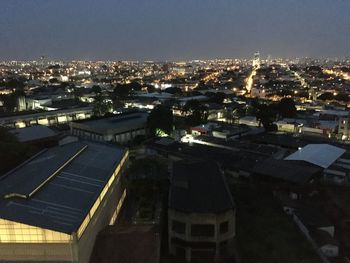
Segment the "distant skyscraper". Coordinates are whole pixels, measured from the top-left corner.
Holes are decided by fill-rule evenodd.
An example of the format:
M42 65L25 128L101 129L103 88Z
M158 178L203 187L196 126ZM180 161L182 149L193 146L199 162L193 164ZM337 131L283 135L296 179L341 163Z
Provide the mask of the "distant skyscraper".
M253 63L253 67L258 68L260 65L260 54L259 52L255 52L254 55Z
M43 68L45 64L45 56L40 56L40 63Z

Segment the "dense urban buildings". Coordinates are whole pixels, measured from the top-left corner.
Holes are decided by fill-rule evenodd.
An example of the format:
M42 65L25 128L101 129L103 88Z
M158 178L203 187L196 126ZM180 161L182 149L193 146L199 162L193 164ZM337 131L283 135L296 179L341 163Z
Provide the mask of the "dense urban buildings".
M1 149L0 214L1 221L0 260L11 261L127 262L129 249L134 249L133 262L219 262L278 262L288 253L292 255L285 262L346 262L349 258L350 245L348 220L350 213L348 206L350 178L349 115L350 61L346 58L341 60L298 58L294 59L266 58L256 51L251 59L222 59L173 62L139 61L5 61L0 63L0 145ZM270 254L268 246L274 247L274 252ZM138 245L133 247L134 240L139 240Z
M117 1L71 0L1 0L0 15L0 263L290 263L350 263L350 15L350 1L310 0L306 1L250 0L223 1L203 0L179 1L149 0Z

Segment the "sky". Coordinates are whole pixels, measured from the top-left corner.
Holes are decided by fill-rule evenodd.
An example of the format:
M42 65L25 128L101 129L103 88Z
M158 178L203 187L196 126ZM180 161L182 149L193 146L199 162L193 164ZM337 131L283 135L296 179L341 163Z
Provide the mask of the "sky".
M267 56L276 57L342 57L350 55L350 0L0 0L0 60L26 60L37 59L44 54L48 59L117 60L176 60L226 58L251 58L255 51L260 51L262 58Z

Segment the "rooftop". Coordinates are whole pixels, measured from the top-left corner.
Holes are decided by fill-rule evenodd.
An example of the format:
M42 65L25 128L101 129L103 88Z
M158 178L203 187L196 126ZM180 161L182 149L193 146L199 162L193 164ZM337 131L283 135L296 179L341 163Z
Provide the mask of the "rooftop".
M345 150L341 148L328 144L309 144L304 147L290 155L285 158L285 160L296 160L305 161L312 164L319 166L323 168L327 168L335 162L339 157L345 153Z
M26 142L38 140L47 138L52 137L57 135L57 133L53 131L53 130L46 126L40 125L36 125L34 126L18 129L10 130L10 132L14 134L20 142Z
M110 145L82 141L51 148L41 152L28 161L7 174L0 179L0 218L69 234L76 231L79 227L97 198L108 181L117 165L119 164L124 154L124 150Z
M301 161L294 161L278 160L271 158L261 161L256 164L253 170L255 174L262 176L270 177L276 179L293 183L298 183L303 184L308 182L319 174L320 174L320 168L311 164L305 163Z
M234 203L231 194L228 189L226 182L216 163L210 162L186 162L182 161L174 163L169 196L169 208L176 209L176 210L191 213L220 213L234 208Z
M113 134L122 133L131 130L144 128L147 122L148 114L147 112L132 112L134 113L129 113L113 116L114 117L103 118L84 120L77 122L73 122L71 126L86 130L94 132L103 134L108 133L115 133Z

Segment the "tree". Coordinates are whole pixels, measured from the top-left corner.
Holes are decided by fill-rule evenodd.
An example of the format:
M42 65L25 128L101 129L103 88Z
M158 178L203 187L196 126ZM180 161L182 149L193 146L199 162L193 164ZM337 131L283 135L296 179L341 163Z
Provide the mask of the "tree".
M113 108L113 105L111 101L105 100L105 99L101 94L97 94L95 98L93 110L93 114L96 116L103 116L106 114L111 112Z
M58 83L59 82L57 78L51 78L50 80L49 78L49 83Z
M152 85L148 84L150 85L146 85L147 92L150 93L156 92L156 88Z
M264 104L260 104L257 100L253 100L251 106L256 117L259 122L259 126L262 124L265 130L268 131L273 131L277 130L277 126L273 123L276 117L277 109L276 104L269 104L271 105Z
M329 100L333 100L334 98L333 94L330 92L326 92L322 94L317 98L324 101Z
M225 93L221 92L214 93L212 92L207 92L205 95L209 97L209 101L213 103L222 104L224 100L226 97Z
M336 95L335 98L337 101L348 102L349 102L350 99L349 98L348 94L344 93L340 93Z
M297 111L296 109L294 100L291 98L282 98L278 104L278 110L280 115L284 118L292 118L296 116Z
M21 78L22 79L11 79L4 83L4 86L9 89L15 90L19 91L17 90L23 90L24 86L25 86L24 83L25 79Z
M189 114L187 118L187 122L191 125L198 125L202 123L206 123L207 122L208 114L207 108L203 105L197 100L191 100L187 102L183 108L183 112L187 114Z
M265 104L261 104L258 109L257 114L256 116L260 123L262 124L266 131L271 131L275 129L273 122L276 116L276 112L274 110L272 106Z
M102 91L100 86L98 85L93 85L91 89L93 93L98 94L100 94Z
M142 89L142 85L136 81L134 81L128 84L124 84L132 91L140 91Z
M132 95L132 89L127 85L122 84L118 84L114 89L113 94L114 97L122 100L126 99L131 93Z
M6 110L6 111L11 112L15 111L16 107L17 109L18 99L26 94L24 92L23 90L16 90L10 94L4 95L2 97L3 103Z
M166 89L165 88L164 92L172 94L181 95L183 94L182 90L180 88L176 87L171 87Z
M150 130L151 135L155 135L158 136L164 134L165 134L169 135L173 130L174 123L173 116L171 109L163 105L157 105L151 112L148 118L148 126Z

